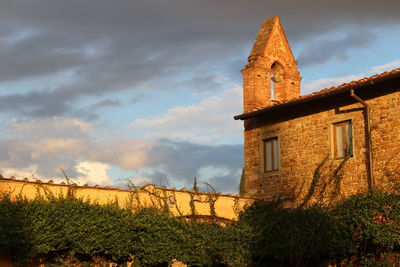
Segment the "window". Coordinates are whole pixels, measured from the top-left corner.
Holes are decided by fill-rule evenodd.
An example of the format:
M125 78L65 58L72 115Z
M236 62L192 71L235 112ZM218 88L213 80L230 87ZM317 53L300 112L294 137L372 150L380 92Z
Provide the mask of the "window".
M274 138L270 138L263 140L264 164L264 170L265 172L274 171L279 169L279 144L278 139L279 138L275 137Z
M348 157L353 155L352 136L352 124L350 120L349 121L345 121L333 124L334 144L334 157L340 159L338 158L343 158Z

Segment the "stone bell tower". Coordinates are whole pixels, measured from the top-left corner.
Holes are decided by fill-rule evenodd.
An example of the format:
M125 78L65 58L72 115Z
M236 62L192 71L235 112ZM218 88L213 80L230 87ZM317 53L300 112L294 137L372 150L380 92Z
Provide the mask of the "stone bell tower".
M244 113L251 112L252 110L274 104L274 102L283 102L300 96L300 83L301 79L300 74L297 68L297 62L293 55L280 22L279 18L275 16L263 22L259 31L248 59L248 63L242 71L243 79Z

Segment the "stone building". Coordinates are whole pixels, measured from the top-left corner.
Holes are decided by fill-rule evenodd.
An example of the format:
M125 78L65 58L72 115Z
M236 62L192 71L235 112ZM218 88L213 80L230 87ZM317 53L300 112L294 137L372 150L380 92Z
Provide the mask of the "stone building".
M274 17L265 21L262 25L248 59L248 63L243 71L243 85L244 113L233 118L244 121L244 157L245 191L249 195L268 200L276 199L291 201L296 204L305 204L318 200L325 203L377 188L388 190L396 190L400 188L400 69L396 69L366 78L319 91L308 95L300 95L300 74L297 68L297 63L292 53L278 17Z

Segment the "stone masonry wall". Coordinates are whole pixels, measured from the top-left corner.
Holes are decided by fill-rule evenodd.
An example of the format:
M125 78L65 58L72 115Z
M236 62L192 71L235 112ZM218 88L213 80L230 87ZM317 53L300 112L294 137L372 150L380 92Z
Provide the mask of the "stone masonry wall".
M317 110L306 115L292 118L272 121L271 117L259 117L245 120L245 164L246 190L249 195L268 200L279 199L291 200L290 205L299 204L313 192L311 202L318 200L328 203L347 197L352 194L368 191L367 162L366 153L364 119L362 105L358 103L345 105L340 105L342 100L338 99L336 108L334 103L328 103L333 107L322 110ZM373 98L366 101L371 107L370 117L373 151L375 187L391 191L400 188L400 91L382 96ZM333 123L340 122L347 120L352 120L353 142L353 156L346 161L339 159L333 159ZM279 140L279 149L280 163L279 170L265 173L263 169L263 157L262 140L268 138L277 136ZM296 110L292 110L288 113L296 113Z

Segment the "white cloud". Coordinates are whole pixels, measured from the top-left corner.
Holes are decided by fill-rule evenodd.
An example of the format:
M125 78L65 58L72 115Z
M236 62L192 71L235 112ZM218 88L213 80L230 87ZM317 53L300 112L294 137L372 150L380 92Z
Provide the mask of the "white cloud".
M80 184L93 184L108 185L112 185L113 183L107 174L107 172L110 168L111 167L107 164L99 162L84 161L79 163L75 166L76 171L80 174L75 180Z
M36 165L32 165L32 166L25 168L2 168L0 169L2 177L9 177L13 176L17 178L18 179L28 178L29 179L35 179L33 178L39 179L39 177L37 175L37 167Z
M355 74L357 75L352 75L340 77L332 78L323 78L313 81L302 86L303 94L306 94L317 91L334 86L338 86L338 85L360 79L366 75L363 74Z
M396 60L391 62L390 62L386 64L377 66L374 67L369 70L370 73L378 73L394 69L395 68L399 68L400 66L400 60Z
M176 137L172 140L167 139L131 138L114 135L100 138L90 133L91 125L71 118L54 118L35 120L15 120L7 127L13 134L13 138L0 140L0 173L4 176L14 176L32 178L43 180L53 180L57 183L66 182L60 170L64 170L71 180L81 185L85 184L118 185L118 178L123 176L126 171L144 173L144 175L136 175L132 177L134 183L138 185L152 182L167 181L172 186L183 184L198 174L198 170L202 169L199 174L210 179L216 175L226 175L221 170L236 170L242 163L242 156L241 145L215 145L175 141L179 139L189 139L193 136L206 142L220 135L224 136L226 132L232 131L233 127L230 123L237 123L240 138L242 128L241 123L235 122L232 117L241 107L236 110L237 104L232 104L234 100L240 103L241 89L234 88L225 91L216 96L206 99L195 105L176 109L167 116L176 116L189 124L183 129L178 129ZM169 128L161 122L157 127L166 127L166 132L173 135L173 128ZM213 170L202 168L205 166L215 166ZM199 119L191 122L186 116L191 117ZM223 124L223 120L228 120L228 124ZM193 130L189 127L199 127ZM188 134L184 135L187 128ZM226 187L222 185L221 190Z
M13 138L0 140L0 173L4 176L33 177L45 180L53 179L58 182L65 181L60 170L64 170L71 179L77 182L82 183L112 184L112 180L107 176L107 171L112 165L117 166L125 170L141 168L148 165L151 149L157 145L156 141L115 136L100 139L90 135L91 125L76 119L55 117L47 119L12 120L8 128Z
M400 60L396 60L383 65L379 65L371 68L365 73L332 78L322 78L303 85L302 89L304 94L306 94L317 91L334 86L336 86L356 80L379 73L396 68L400 68Z
M65 117L60 117L57 116L48 118L28 119L24 118L20 119L15 118L11 119L11 123L7 129L9 135L15 138L21 138L38 139L47 138L54 137L52 138L75 137L81 137L90 133L91 131L91 125L81 120L73 118Z
M144 139L124 138L120 138L116 142L105 144L94 143L91 148L87 148L89 149L87 157L95 161L107 162L114 165L118 166L123 169L133 169L142 167L146 165L148 161L149 157L149 152L157 143Z
M69 177L69 174L67 173L68 177L71 181L80 184L78 185L89 184L112 185L113 181L108 177L107 172L111 167L107 164L96 162L82 161L84 162L80 162L74 167L78 174L78 177ZM32 181L37 180L47 181L51 179L57 183L66 182L66 178L61 176L62 174L60 170L58 170L59 176L53 177L42 177L38 172L38 165L33 165L26 168L10 168L5 167L0 169L1 173L4 177L9 177L13 176L19 179L27 178Z
M219 94L208 97L196 104L188 106L176 107L169 110L163 115L159 117L140 119L135 120L131 125L132 128L139 128L143 131L147 132L154 137L167 137L182 140L186 140L200 142L218 142L223 136L228 137L241 137L242 131L242 125L233 120L233 116L242 112L242 88L237 86L226 90Z

